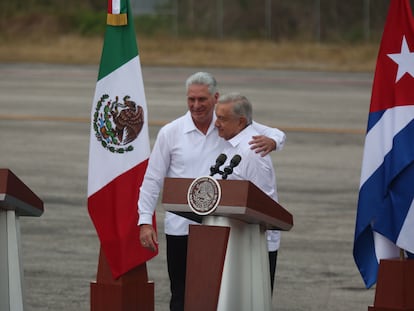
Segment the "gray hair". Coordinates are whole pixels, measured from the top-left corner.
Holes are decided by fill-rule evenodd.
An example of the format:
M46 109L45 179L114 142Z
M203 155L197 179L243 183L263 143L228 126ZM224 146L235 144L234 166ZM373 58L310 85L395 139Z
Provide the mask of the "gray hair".
M209 94L213 95L218 92L218 89L216 80L212 74L205 72L197 72L190 76L186 81L186 91L188 92L189 87L194 84L199 85L204 85L208 86Z
M252 106L249 100L244 96L239 93L235 92L231 93L228 93L223 95L219 97L218 102L219 104L228 103L234 103L233 108L233 113L237 116L245 117L247 120L247 124L251 124L252 122Z

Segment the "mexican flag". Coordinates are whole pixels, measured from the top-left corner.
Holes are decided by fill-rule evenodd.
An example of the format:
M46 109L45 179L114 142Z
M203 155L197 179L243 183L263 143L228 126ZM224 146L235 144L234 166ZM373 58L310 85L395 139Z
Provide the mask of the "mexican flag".
M102 250L110 267L112 274L115 279L137 266L154 257L157 253L142 248L139 241L139 234L137 205L139 191L148 162L150 151L148 127L148 114L133 19L128 0L109 0L106 30L97 83L91 113L91 123L88 180L88 210L100 240Z

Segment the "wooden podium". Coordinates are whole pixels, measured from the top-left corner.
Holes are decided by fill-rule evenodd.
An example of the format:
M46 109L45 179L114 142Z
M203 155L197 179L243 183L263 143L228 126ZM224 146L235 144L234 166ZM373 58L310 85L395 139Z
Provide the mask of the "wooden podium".
M43 202L15 175L8 169L1 168L0 171L0 310L9 311L23 311L24 307L23 298L23 273L20 256L20 237L19 216L32 216L39 217L43 212Z
M203 223L202 226L190 225L188 245L185 303L185 310L201 310L205 311L214 310L272 310L271 299L267 243L264 232L269 229L288 231L293 227L293 216L276 202L265 194L251 182L242 180L218 180L221 190L221 196L218 207L210 214L206 216L200 216L192 212L187 201L187 192L194 179L180 178L165 178L162 202L166 210Z
M380 260L376 289L374 306L368 306L368 311L414 311L414 287L413 283L414 277L414 260L410 259L400 259L397 258L393 259L384 259Z
M96 282L90 282L90 310L93 311L144 311L154 311L154 283L148 280L147 268L145 263L134 268L124 274L115 280L112 275L109 265L101 247L99 258L97 277Z

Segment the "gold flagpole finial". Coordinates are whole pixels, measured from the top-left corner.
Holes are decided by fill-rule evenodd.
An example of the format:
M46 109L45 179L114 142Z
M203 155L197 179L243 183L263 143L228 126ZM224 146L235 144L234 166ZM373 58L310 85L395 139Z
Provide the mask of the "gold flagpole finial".
M108 25L117 26L121 26L126 25L128 24L127 19L127 15L126 13L116 14L112 14L108 13L107 16L107 23Z

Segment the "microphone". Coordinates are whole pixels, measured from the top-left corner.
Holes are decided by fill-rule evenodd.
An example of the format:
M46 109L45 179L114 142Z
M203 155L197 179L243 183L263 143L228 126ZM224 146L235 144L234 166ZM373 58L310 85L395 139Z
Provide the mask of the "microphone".
M222 179L227 179L227 176L233 173L233 168L237 166L240 162L241 160L241 156L236 154L231 160L230 163L230 165L224 168L224 171L222 175Z
M219 167L224 164L227 158L227 156L223 153L219 155L216 160L216 164L215 165L210 167L210 176L216 175L215 174L220 172Z

